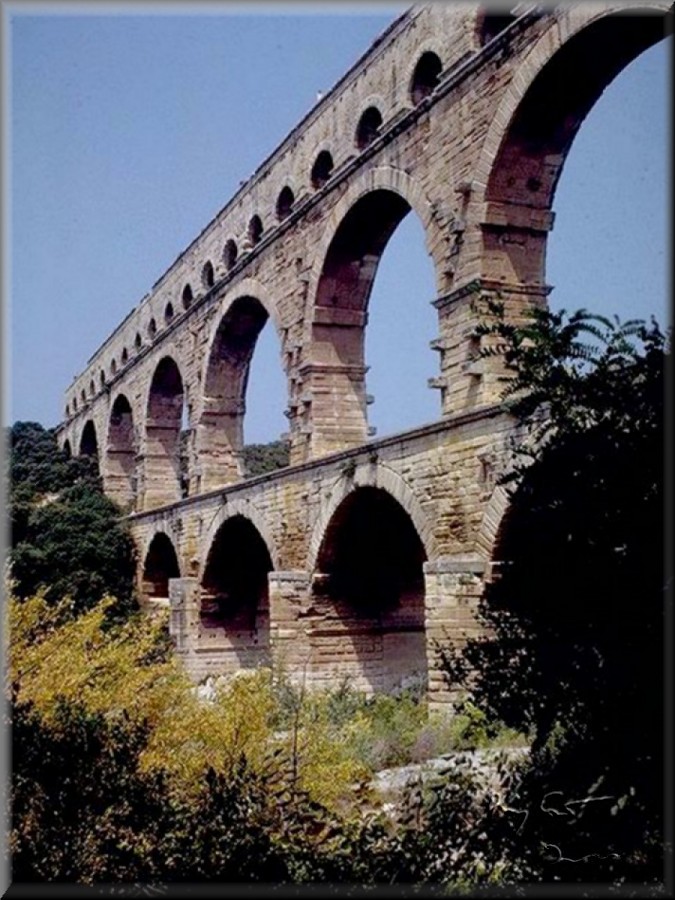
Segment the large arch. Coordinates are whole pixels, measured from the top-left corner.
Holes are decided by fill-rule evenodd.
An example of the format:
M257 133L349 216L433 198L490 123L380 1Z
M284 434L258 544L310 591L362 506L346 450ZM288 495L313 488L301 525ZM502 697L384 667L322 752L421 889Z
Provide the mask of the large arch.
M177 554L171 538L163 531L158 531L154 535L149 545L143 561L141 592L146 601L168 601L169 595L169 578L180 578L180 568Z
M483 277L509 284L544 285L546 240L552 224L551 210L558 181L571 145L585 118L606 87L639 54L666 36L665 4L654 3L631 7L564 9L528 54L503 98L486 136L472 182L479 188L471 201L475 211L482 207Z
M388 166L372 171L342 199L331 217L332 224L318 249L308 298L311 305L306 312L311 331L308 337L308 357L303 367L306 379L302 390L311 396L311 408L299 405L301 420L297 424L296 431L312 423L312 456L363 443L368 437L366 375L364 344L369 300L380 259L390 238L405 216L412 210L418 215L424 231L426 247L434 265L435 279L438 285L438 272L431 252L434 226L431 205L409 175Z
M155 368L149 389L146 410L144 465L144 508L151 508L178 501L182 495L181 477L180 442L184 403L184 386L179 367L171 355L165 355Z
M137 484L136 468L137 443L131 406L127 396L121 393L114 400L109 418L105 489L119 505L128 509L135 505Z
M412 684L425 691L427 684L427 650L426 643L423 564L427 558L424 546L410 517L400 503L381 487L361 486L351 491L338 506L330 519L319 550L312 582L313 602L318 624L309 634L314 677L350 676L353 686L368 692L390 692Z
M329 523L344 500L356 489L362 487L380 488L388 493L403 509L410 518L423 545L426 558L431 560L438 556L433 528L434 524L432 517L426 515L417 497L405 479L392 468L382 463L376 465L368 464L357 465L351 478L342 478L333 486L330 495L322 505L321 512L313 526L310 536L307 567L311 570L315 568Z
M245 475L242 456L244 441L244 418L246 410L246 395L251 363L259 335L269 319L273 317L273 308L267 298L261 300L259 294L242 290L243 284L234 298L227 303L212 335L203 376L203 394L197 430L197 446L200 463L199 490L206 491L232 483Z
M219 653L219 667L225 672L270 664L270 624L268 574L273 568L272 558L263 537L250 519L238 514L224 520L217 531L210 546L200 581L200 645L205 649L217 649Z

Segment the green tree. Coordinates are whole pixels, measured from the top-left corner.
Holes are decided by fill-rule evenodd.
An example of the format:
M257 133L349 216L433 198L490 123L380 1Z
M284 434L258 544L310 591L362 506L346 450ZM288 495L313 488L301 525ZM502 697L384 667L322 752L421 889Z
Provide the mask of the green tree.
M289 465L289 446L287 442L279 440L264 444L250 444L245 446L243 452L244 467L247 477L252 477L270 472Z
M125 614L135 607L134 596L135 551L132 539L116 505L103 494L95 459L87 457L71 459L58 448L54 433L35 423L17 422L10 431L10 494L12 545L10 553L11 575L17 597L27 597L42 587L51 603L70 595L75 613L93 606L107 593L118 599L117 614Z
M450 678L471 683L475 702L489 715L534 735L531 767L511 804L528 809L511 853L532 876L544 880L613 881L662 879L663 732L664 516L664 397L668 342L655 323L612 321L581 311L570 316L535 309L528 325L511 328L499 316L479 330L493 339L491 353L501 353L513 376L506 397L522 428L513 471L504 480L511 490L510 507L501 528L496 554L500 575L488 587L479 611L488 631L468 645L462 657L450 652L445 659Z

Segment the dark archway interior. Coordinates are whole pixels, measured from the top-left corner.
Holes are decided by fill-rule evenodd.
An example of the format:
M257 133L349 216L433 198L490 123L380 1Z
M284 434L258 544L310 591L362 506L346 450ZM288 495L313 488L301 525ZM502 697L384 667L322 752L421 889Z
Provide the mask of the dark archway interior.
M171 541L165 533L157 533L152 541L146 557L143 572L143 592L146 598L150 599L157 598L169 598L169 579L180 577L177 555Z
M349 603L360 614L380 614L397 606L407 593L423 593L422 564L426 557L423 546L410 518L400 505L385 490L363 486L350 494L337 509L328 527L317 562L317 568L329 577L329 595L336 601Z
M322 628L325 634L333 627L351 646L352 664L347 665L350 649L344 648L346 665L362 688L386 691L396 689L413 677L426 683L426 654L423 563L426 558L424 547L408 514L390 494L380 488L362 487L352 492L337 509L327 529L317 560L318 577L315 581L316 600L324 620Z
M440 75L442 71L442 65L441 61L437 55L430 51L426 51L420 58L415 68L411 85L411 96L412 102L416 105L421 102L424 98L430 95L438 84Z
M360 118L356 133L356 144L359 150L363 150L375 140L379 133L383 122L381 112L375 107L368 107L364 112Z
M487 191L487 199L526 204L542 208L550 207L566 155L583 120L604 89L619 72L644 50L665 36L663 15L643 10L640 14L617 14L604 17L592 23L570 39L543 68L525 95L506 134L492 169Z
M316 159L311 171L311 179L312 185L316 190L328 181L333 171L334 165L333 159L331 155L327 150L323 150L319 154Z
M226 521L217 533L209 553L202 582L201 623L206 628L222 627L232 638L242 632L249 636L253 633L258 644L269 644L268 572L273 568L272 561L264 541L253 524L243 516L237 515Z
M510 13L502 14L483 14L479 20L479 24L478 28L480 45L483 46L493 39L515 21L517 16Z
M64 441L63 450L64 455L68 458L72 458L72 450L71 445L69 440Z
M83 430L80 443L80 455L92 456L98 458L98 445L95 427L93 422L90 420L86 422Z

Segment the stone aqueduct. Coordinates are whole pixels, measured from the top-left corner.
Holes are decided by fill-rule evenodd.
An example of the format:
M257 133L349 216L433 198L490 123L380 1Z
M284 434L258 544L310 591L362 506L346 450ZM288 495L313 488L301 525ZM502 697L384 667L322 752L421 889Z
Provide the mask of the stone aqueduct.
M569 147L586 113L617 72L666 33L667 3L590 3L543 9L526 3L498 16L461 3L413 7L398 19L290 134L165 273L93 356L66 392L65 419L59 429L60 445L76 453L97 453L105 490L127 510L139 553L139 584L147 606L168 604L177 648L195 679L272 662L317 686L348 674L364 690L386 690L421 677L434 704L448 698L437 664L435 640L462 639L475 628L472 611L490 569L506 497L495 481L513 425L499 401L503 378L494 362L477 357L481 345L472 335L483 299L498 295L514 319L531 303L546 303L545 255L554 191ZM436 298L418 297L437 308L439 373L429 384L440 392L440 419L431 425L369 441L364 346L368 299L380 256L398 223L408 212L420 218L435 273ZM241 451L248 370L259 332L269 318L277 332L288 391L290 466L256 478L242 478ZM182 422L189 432L187 478L181 485L178 453Z

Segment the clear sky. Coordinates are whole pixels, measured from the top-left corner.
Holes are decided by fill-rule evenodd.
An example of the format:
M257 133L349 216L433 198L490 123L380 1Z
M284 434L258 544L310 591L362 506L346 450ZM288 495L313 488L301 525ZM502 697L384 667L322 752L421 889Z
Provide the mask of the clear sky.
M5 127L11 149L8 257L12 266L8 300L10 377L8 420L37 420L50 427L62 417L65 390L98 346L290 130L404 8L405 4L258 6L209 5L204 15L197 4L186 7L132 4L135 15L105 13L106 6L88 2L78 14L58 15L60 4L43 4L44 14L30 14L30 5L16 4L10 17L11 81L6 84ZM555 286L551 306L644 317L654 314L663 325L669 320L670 233L669 86L671 39L644 53L612 83L583 124L567 161L555 199L556 224L549 243L547 281ZM439 396L425 384L437 373L438 357L427 345L437 333L432 267L424 249L421 226L411 213L398 228L384 253L371 300L367 337L368 389L376 398L368 413L380 435L433 420L439 415ZM252 366L245 431L246 441L273 440L285 429L285 387L275 335L269 322L261 335Z

